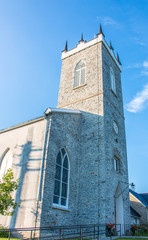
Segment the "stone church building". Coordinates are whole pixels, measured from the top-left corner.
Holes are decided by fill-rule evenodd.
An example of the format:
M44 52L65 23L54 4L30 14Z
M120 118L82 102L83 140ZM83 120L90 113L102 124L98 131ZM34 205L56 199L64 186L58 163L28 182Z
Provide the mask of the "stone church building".
M16 179L20 178L19 188L14 194L16 201L21 202L21 206L15 210L15 214L11 217L0 217L0 224L12 227L28 227L58 225L66 225L85 224L110 223L130 224L127 158L123 105L121 81L121 65L118 54L116 58L112 46L107 45L101 26L99 32L95 38L87 42L82 37L78 44L75 48L68 50L66 44L65 49L62 53L62 65L59 91L58 104L57 108L48 108L43 116L0 131L0 178L5 173L8 168L12 168Z

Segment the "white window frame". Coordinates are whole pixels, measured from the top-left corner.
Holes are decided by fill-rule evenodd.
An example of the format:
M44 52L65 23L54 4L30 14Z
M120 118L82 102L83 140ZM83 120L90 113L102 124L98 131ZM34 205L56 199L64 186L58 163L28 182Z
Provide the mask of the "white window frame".
M69 195L69 187L70 171L70 163L68 154L65 147L64 148L61 148L59 152L57 153L59 154L60 153L62 158L61 171L60 186L60 192L59 196L54 194L53 192L53 207L63 209L68 209ZM62 195L62 186L63 180L62 182L63 174L63 168L64 160L67 155L68 163L68 173L67 188L67 197L65 198L66 200L66 205L62 205L61 203ZM54 200L54 196L57 197L59 197L59 203L55 203ZM65 153L63 157L62 150L63 149L64 149ZM56 161L56 166L58 165L57 162L57 158ZM54 185L54 191L55 189L55 183ZM55 175L56 177L56 173L55 171ZM57 180L55 177L55 181ZM58 158L58 154L57 156Z
M11 151L9 147L3 152L3 153L0 159L0 178L1 180L3 176L4 176L8 169L11 169L12 167L13 156Z
M112 68L111 66L110 69L110 79L111 85L111 89L116 95L116 81L113 69Z
M116 135L120 134L119 133L119 128L118 124L116 120L113 120L113 129Z
M119 173L120 169L120 162L119 157L118 159L115 155L114 158L114 168L115 172Z
M83 86L86 82L86 66L85 62L81 60L81 61L78 62L75 68L75 72L74 83L74 88L78 87L82 85ZM84 83L81 82L82 78L82 70L85 69L85 76L84 74L85 78ZM80 77L78 85L77 82L77 78L76 80L77 74L75 73L80 72ZM85 66L79 69L77 69L80 63L84 63L85 65Z

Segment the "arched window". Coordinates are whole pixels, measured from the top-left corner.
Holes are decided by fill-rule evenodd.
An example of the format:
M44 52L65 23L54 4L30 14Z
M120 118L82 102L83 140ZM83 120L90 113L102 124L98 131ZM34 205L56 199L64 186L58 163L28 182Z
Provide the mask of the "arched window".
M56 163L55 183L54 190L53 204L56 205L64 207L68 207L68 203L69 185L69 160L68 155L65 149L66 148L62 148L59 152L57 156Z
M85 69L86 67L84 62L82 61L81 61L76 65L75 70L75 76L74 83L74 87L77 87L81 85L85 84L86 81L85 76Z
M110 77L111 85L111 89L116 95L116 84L114 72L112 68L110 66Z
M0 179L2 179L2 178L6 172L9 168L12 168L12 158L13 160L12 154L10 150L10 148L7 148L2 155L0 159Z

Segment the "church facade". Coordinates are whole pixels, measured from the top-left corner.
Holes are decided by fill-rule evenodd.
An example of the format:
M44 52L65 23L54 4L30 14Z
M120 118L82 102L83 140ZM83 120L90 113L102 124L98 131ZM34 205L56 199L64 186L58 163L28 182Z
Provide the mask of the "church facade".
M130 220L127 159L123 105L121 81L121 65L118 55L115 57L112 46L107 44L104 37L101 26L97 37L87 42L82 37L78 44L75 48L68 51L66 43L65 49L62 53L62 67L59 91L58 106L54 109L48 108L45 112L45 116L0 131L0 138L1 176L10 166L13 170L15 178L20 178L20 183L17 192L13 194L17 202L21 201L21 206L17 209L12 217L1 217L0 224L6 225L12 227L28 227L58 225L91 224L104 223L129 224Z

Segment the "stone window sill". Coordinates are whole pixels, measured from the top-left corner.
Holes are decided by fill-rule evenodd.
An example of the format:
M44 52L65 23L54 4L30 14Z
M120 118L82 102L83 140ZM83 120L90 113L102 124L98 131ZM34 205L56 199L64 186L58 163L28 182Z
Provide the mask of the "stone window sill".
M114 95L117 99L117 94L111 89L111 91Z
M88 84L84 83L86 84L83 84L79 86L73 88L73 90L86 86Z
M54 205L53 204L52 208L58 210L69 212L71 211L67 208L62 206Z

